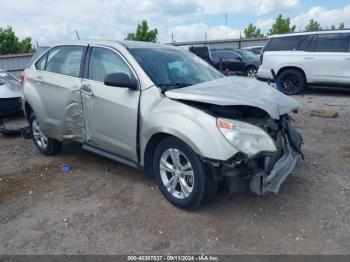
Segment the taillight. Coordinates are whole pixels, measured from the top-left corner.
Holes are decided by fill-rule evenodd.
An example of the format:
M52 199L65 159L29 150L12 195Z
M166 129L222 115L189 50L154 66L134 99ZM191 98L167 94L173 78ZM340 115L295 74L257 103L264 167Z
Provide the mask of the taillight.
M20 78L19 81L22 88L24 88L25 74L25 73L23 70L20 74Z

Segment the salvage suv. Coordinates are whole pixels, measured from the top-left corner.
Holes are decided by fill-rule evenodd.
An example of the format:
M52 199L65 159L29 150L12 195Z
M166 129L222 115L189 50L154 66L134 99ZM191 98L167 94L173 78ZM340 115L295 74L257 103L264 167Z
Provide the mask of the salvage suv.
M55 45L41 55L31 67L25 70L24 85L24 103L25 113L31 127L34 144L44 155L53 155L61 149L62 142L75 141L81 142L84 149L137 168L143 169L146 175L154 175L161 191L173 205L184 208L194 208L216 192L219 181L224 181L230 190L234 192L248 190L260 195L266 192L278 192L281 184L292 171L300 157L301 137L293 127L292 120L287 114L299 108L299 103L258 80L241 77L226 77L204 61L190 52L171 46L149 43L125 41L76 41Z

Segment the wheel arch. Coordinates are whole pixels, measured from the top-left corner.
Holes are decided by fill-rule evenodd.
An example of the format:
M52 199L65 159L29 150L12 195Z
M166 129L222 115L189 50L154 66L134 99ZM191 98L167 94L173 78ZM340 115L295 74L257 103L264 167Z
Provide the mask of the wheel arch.
M300 67L296 66L285 66L281 68L280 68L277 73L277 77L283 72L287 70L292 70L290 69L296 70L302 73L305 79L306 83L308 82L308 79L307 79L305 71Z
M24 106L24 110L25 116L28 122L29 122L30 118L30 116L34 111L32 107L27 100L26 102L25 100Z
M154 175L152 173L153 168L152 165L153 161L152 160L154 152L159 142L160 142L167 137L172 136L172 135L163 132L159 132L152 135L152 136L147 143L144 151L142 159L144 164L144 173L146 176L150 176Z

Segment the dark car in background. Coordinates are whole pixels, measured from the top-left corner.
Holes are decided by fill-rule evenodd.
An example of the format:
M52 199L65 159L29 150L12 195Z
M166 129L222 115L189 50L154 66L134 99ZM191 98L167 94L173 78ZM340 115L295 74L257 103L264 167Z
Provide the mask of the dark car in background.
M18 79L10 73L6 71L0 69L0 118L21 114L22 112L22 91Z
M224 72L232 72L236 74L255 78L257 72L259 67L260 62L258 57L250 51L241 49L211 49L211 54L212 64L215 68L219 69L221 67ZM220 58L222 62L222 67L220 64Z
M193 46L189 48L189 51L197 55L222 72L229 75L242 75L255 78L259 67L260 63L259 57L252 52L248 50L240 49L210 49L206 46Z
M260 57L261 51L263 50L264 46L249 46L251 47L245 47L241 49L246 50L247 50L252 52L259 57Z

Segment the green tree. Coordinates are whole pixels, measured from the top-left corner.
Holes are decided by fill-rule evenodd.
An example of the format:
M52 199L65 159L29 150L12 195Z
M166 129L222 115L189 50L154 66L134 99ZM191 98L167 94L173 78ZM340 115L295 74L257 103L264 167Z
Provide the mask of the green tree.
M331 28L333 30L341 29L339 30L345 29L345 24L344 23L340 23L337 29L335 25L332 25Z
M137 25L137 28L135 33L129 33L127 36L126 40L140 41L155 42L157 41L158 30L156 29L149 30L148 24L146 20L143 20L142 23Z
M7 28L0 28L0 55L10 54L23 53L33 52L34 50L32 45L32 41L30 37L26 37L25 39L21 40L18 38L12 28L12 27L8 26Z
M322 30L322 28L318 22L312 19L309 22L309 23L305 28L306 31L317 31Z
M264 35L262 34L260 29L253 25L253 23L249 23L247 27L247 28L244 29L244 32L245 38L252 38L263 37Z
M280 34L285 33L294 32L296 27L295 25L291 26L291 22L289 18L285 18L280 14L276 19L275 23L273 24L271 29L269 31L269 35Z

